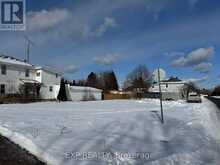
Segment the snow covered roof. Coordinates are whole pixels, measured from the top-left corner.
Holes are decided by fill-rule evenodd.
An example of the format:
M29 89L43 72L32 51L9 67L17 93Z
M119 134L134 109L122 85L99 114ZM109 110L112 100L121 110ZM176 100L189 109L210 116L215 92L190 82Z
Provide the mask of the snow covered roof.
M22 81L24 83L39 84L41 83L35 80L29 79L20 79L20 81Z
M172 85L179 84L186 84L189 82L185 81L174 82L168 81L161 81L161 84L172 84L170 85L174 84ZM158 86L159 85L158 82L156 82L151 85L153 86Z
M37 70L43 70L51 73L58 74L62 76L64 74L62 72L54 68L47 66L42 66L44 67L38 66L34 68Z
M161 82L161 84L186 84L188 82L184 81L175 82L169 81L164 81L166 82Z
M26 62L13 57L4 55L0 55L0 63L3 63L15 65L19 65L32 67L33 65L30 64Z
M171 76L168 80L163 80L160 82L181 82L182 80L177 77L175 77Z
M62 76L64 74L60 71L59 71L56 69L46 66L43 67L39 66L35 67L35 66L24 61L13 57L12 56L0 55L0 63L12 65L17 65L21 66L30 67L37 70L42 70L47 71L51 73L57 74Z
M69 86L69 88L73 91L85 91L98 92L102 92L102 90L95 88L90 87L78 86Z

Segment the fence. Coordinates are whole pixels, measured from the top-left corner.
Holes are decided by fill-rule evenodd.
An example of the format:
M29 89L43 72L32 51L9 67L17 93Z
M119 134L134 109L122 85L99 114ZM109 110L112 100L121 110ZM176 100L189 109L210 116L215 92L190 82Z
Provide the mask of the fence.
M129 99L136 98L136 95L134 93L126 94L128 93L124 94L118 94L108 93L104 93L103 95L103 99L106 100L110 100L125 99Z

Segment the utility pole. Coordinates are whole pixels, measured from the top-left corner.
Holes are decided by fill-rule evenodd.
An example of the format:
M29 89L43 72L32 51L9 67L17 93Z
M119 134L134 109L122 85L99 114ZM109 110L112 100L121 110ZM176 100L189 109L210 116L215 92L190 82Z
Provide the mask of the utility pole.
M31 46L32 46L36 45L26 36L24 36L24 37L27 42L27 48L26 52L27 50L26 55L26 59L29 64L30 60L30 50Z
M164 122L163 110L163 106L162 99L163 99L162 96L161 85L160 74L160 70L158 67L158 77L159 89L160 97L160 101L161 115L161 119L162 125Z

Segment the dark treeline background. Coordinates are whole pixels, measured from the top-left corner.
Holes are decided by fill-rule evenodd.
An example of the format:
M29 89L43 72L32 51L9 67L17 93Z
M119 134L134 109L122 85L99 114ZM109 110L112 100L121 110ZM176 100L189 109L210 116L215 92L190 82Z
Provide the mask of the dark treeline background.
M90 73L86 79L78 80L67 81L67 80L64 82L69 84L72 86L85 86L92 87L96 88L101 89L104 91L119 90L119 86L117 78L115 72L112 70L108 71L105 71L97 73L93 72ZM123 90L135 90L140 88L148 90L152 83L152 76L151 72L149 72L148 68L144 65L138 65L127 75L125 80L123 83Z
M92 87L96 88L101 89L104 91L117 90L119 89L119 87L116 75L115 75L114 71L105 71L103 72L97 73L91 72L88 76L86 80L80 80L66 81L66 83L68 83L73 86L85 86Z

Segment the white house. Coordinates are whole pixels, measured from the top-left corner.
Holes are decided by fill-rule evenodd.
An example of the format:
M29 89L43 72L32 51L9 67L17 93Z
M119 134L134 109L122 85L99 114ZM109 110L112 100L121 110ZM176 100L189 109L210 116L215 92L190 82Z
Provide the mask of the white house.
M39 84L41 86L40 91L40 95L42 99L56 99L58 94L61 79L62 73L53 69L46 67L37 67L21 60L9 56L5 56L1 55L0 58L0 95L13 94L19 93L19 92L20 85L27 83L35 84Z
M174 100L183 99L185 97L183 92L183 88L184 86L187 82L181 80L176 77L171 77L170 79L161 81L161 86L162 96L164 100ZM154 83L149 90L150 93L159 93L159 85L158 83Z
M62 73L52 68L46 67L37 67L35 68L36 76L36 81L40 82L41 84L40 95L41 93L41 98L46 99L56 99L58 95L60 87L60 83L62 75Z
M66 89L67 97L69 101L81 101L98 100L102 100L102 90L90 87L73 86L71 86L68 84L67 86L66 84Z

